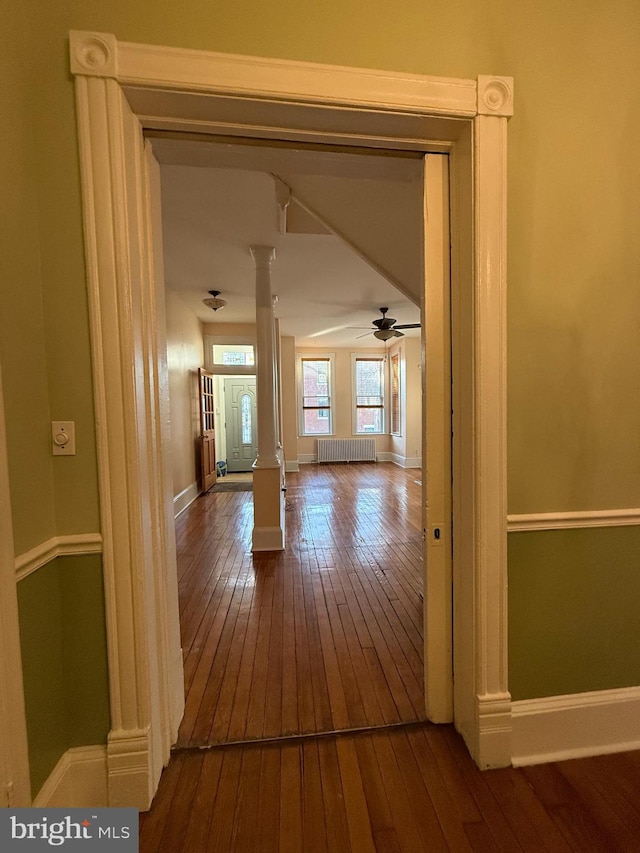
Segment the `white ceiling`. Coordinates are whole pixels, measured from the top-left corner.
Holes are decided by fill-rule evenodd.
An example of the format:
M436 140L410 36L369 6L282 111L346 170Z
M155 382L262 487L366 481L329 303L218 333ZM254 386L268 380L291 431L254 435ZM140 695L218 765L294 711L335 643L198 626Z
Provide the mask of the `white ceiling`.
M351 346L359 335L365 335L381 306L389 306L389 314L402 324L420 322L420 309L344 242L319 225L317 233L281 233L274 174L320 174L343 179L348 192L353 192L353 179L393 181L414 192L423 164L415 159L258 147L162 138L153 140L153 149L161 165L162 206L166 288L176 292L204 323L250 323L255 321L255 266L249 250L252 245L271 245L277 250L272 267L272 292L279 297L276 309L282 334L294 336L298 346ZM209 290L218 290L228 304L216 313L202 304ZM385 346L369 334L357 342L361 346ZM416 246L416 263L421 256L421 246ZM419 335L419 330L407 330L406 335Z

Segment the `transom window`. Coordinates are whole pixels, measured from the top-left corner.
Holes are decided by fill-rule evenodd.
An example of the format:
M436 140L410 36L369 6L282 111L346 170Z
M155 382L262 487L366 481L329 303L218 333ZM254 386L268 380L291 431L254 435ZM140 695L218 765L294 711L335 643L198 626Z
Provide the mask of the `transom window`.
M251 366L255 365L255 355L253 345L231 344L222 345L214 344L212 348L213 350L213 363L221 365L247 365Z

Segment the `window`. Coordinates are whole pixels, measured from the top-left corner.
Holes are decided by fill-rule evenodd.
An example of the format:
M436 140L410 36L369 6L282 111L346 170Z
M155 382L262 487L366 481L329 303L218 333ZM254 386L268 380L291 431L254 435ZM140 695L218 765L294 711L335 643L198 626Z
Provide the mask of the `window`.
M385 374L384 369L385 357L353 355L353 380L355 409L354 420L354 430L355 434L380 433L384 432L384 402Z
M241 398L241 440L243 445L252 445L253 441L252 410L252 400L249 394L243 394Z
M224 351L222 354L222 364L227 365L254 365L254 356L252 352L232 352Z
M252 345L232 344L219 345L220 344L213 344L213 364L251 366L255 365L255 360L254 349Z
M332 380L333 356L329 355L298 356L298 369L300 420L300 435L328 435L332 433Z
M399 353L394 353L391 357L391 378L390 401L390 432L394 435L401 435L400 400L400 362Z

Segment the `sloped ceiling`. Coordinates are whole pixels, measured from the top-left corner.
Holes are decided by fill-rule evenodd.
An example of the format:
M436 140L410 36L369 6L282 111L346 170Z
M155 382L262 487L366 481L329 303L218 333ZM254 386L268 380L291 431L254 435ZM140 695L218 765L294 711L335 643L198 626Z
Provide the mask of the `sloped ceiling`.
M422 162L414 158L362 155L236 144L215 144L172 138L153 139L153 149L161 165L165 275L167 289L175 291L203 322L229 323L254 322L255 267L249 250L252 245L273 245L277 252L272 267L272 290L278 297L276 311L282 334L294 336L299 346L385 345L367 334L382 305L390 307L389 314L400 323L420 322L419 308L407 295L418 301L422 273L421 209L422 201ZM276 196L276 175L293 190L292 214L298 197L307 211L320 215L317 233L282 233L282 214ZM215 313L201 303L211 289L219 290L228 305ZM328 233L326 227L341 234Z

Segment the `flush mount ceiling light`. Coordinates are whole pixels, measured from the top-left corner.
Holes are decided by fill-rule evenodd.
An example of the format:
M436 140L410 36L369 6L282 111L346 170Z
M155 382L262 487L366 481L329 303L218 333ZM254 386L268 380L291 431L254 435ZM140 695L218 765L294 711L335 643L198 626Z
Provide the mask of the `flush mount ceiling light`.
M219 298L220 291L214 290L209 291L212 297L203 299L203 303L214 311L216 311L222 308L227 304L226 300Z

